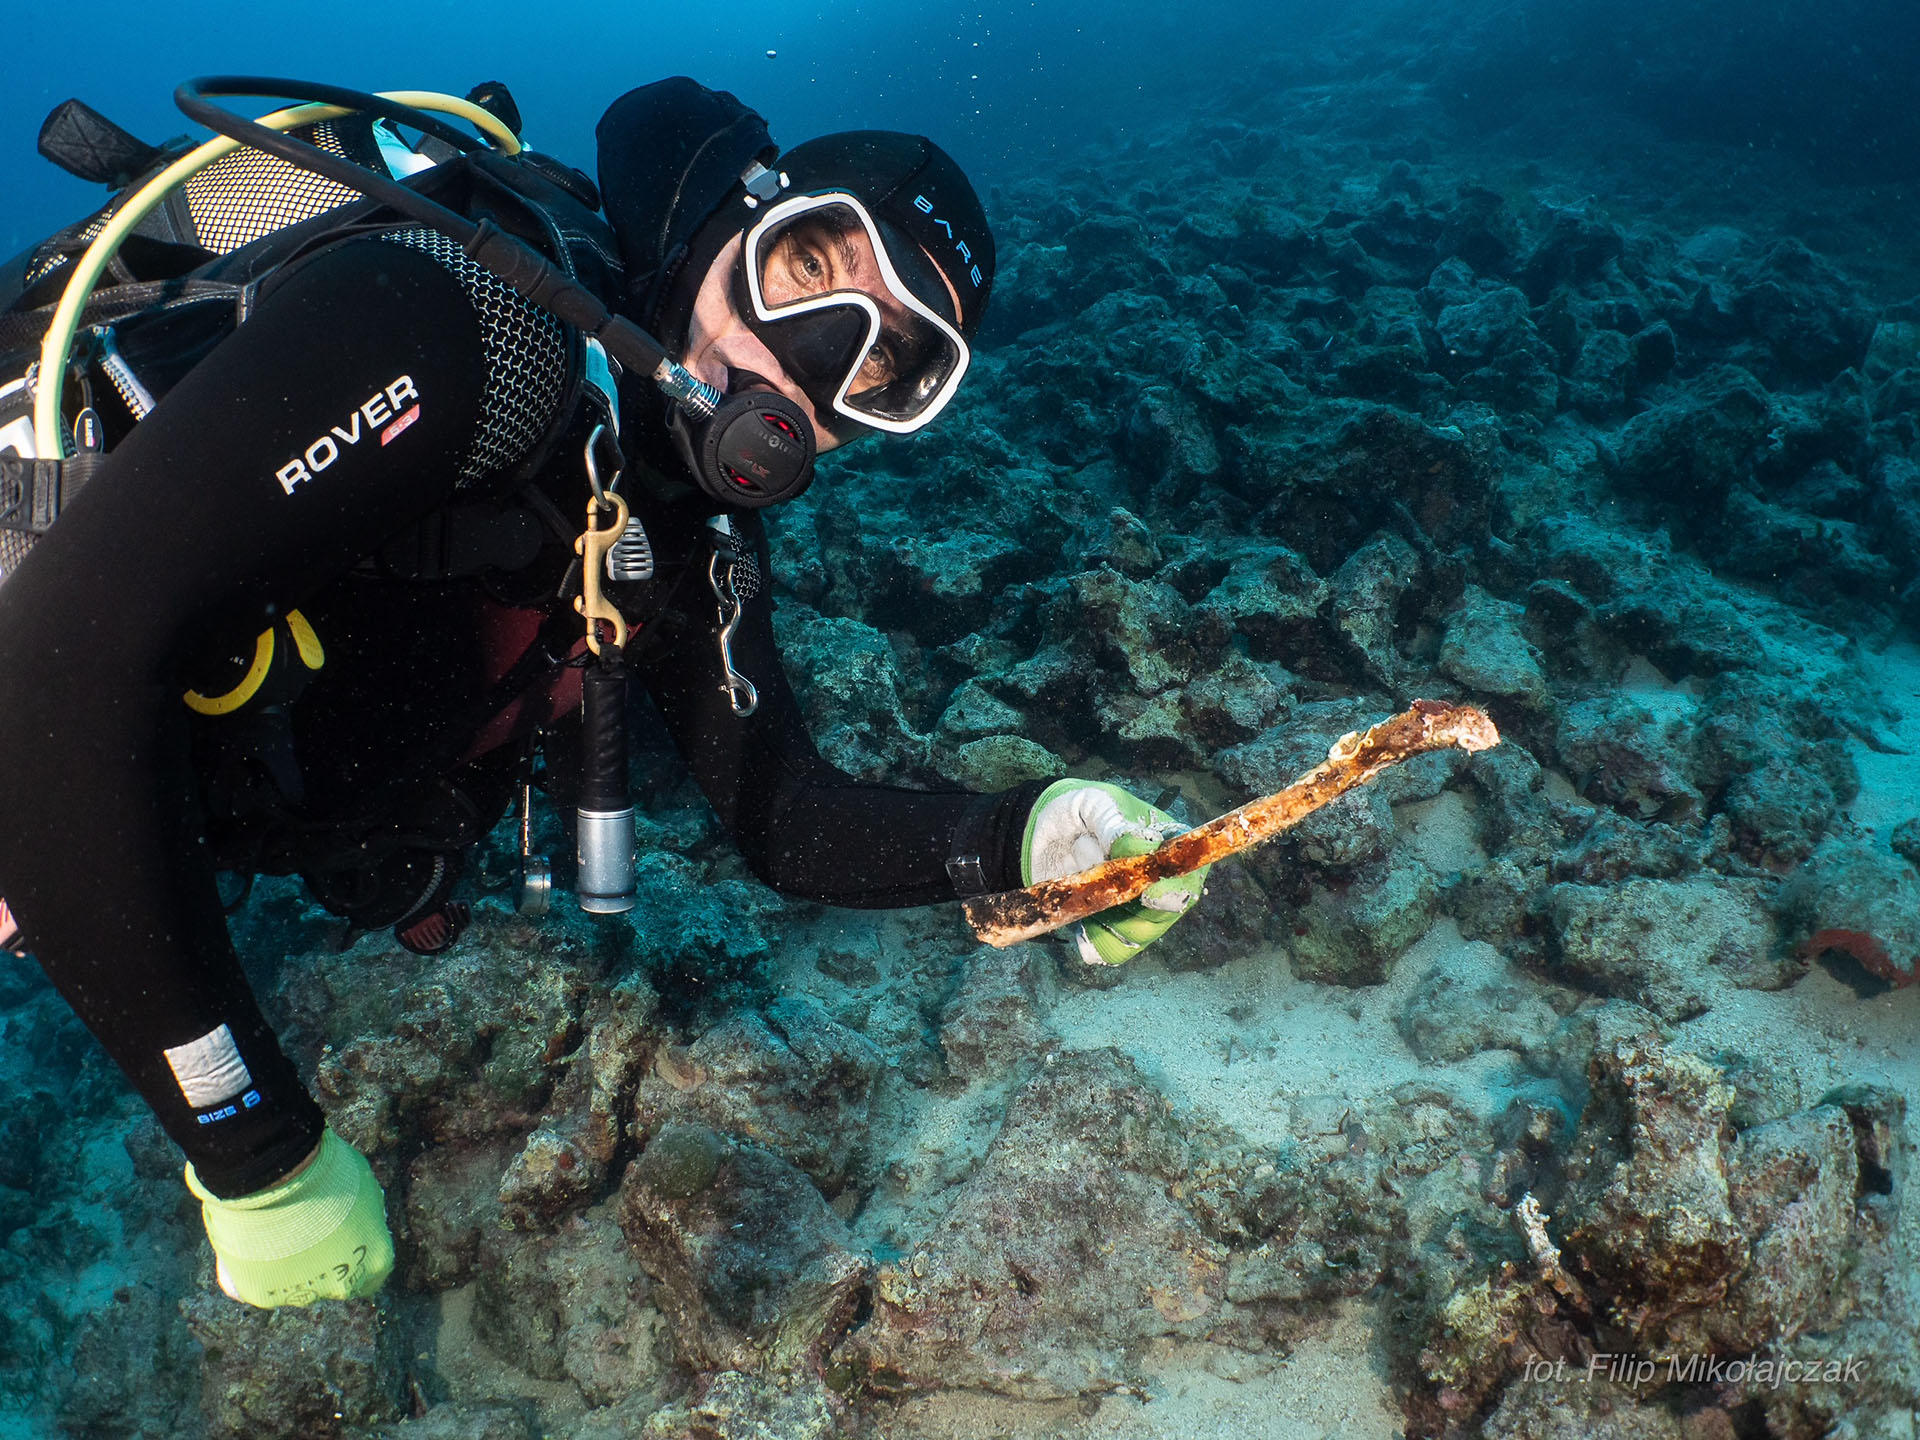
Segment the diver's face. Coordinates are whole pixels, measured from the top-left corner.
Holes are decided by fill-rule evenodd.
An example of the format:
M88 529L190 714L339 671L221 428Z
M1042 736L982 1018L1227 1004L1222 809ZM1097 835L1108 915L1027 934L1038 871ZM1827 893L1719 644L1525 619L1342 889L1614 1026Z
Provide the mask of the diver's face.
M832 450L860 432L855 422L819 413L804 391L737 312L731 280L745 242L738 236L715 257L696 297L683 366L724 393L771 389L794 402L811 423L820 452ZM871 296L881 311L883 330L893 330L911 318L884 282L870 237L861 229L844 232L804 222L790 227L766 253L761 276L761 291L770 307L830 291L856 290ZM878 344L865 360L855 392L892 380L886 348ZM853 434L834 434L829 422L843 426Z

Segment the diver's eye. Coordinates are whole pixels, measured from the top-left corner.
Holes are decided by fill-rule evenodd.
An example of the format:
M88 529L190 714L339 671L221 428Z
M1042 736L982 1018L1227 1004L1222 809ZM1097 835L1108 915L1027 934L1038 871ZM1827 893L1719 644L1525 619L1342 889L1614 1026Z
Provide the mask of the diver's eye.
M862 391L879 387L892 383L898 372L897 360L889 343L883 339L869 350L856 377L856 386Z
M834 280L833 266L823 248L802 234L788 234L781 237L767 253L762 272L762 289L773 303L782 303L824 292L832 288Z

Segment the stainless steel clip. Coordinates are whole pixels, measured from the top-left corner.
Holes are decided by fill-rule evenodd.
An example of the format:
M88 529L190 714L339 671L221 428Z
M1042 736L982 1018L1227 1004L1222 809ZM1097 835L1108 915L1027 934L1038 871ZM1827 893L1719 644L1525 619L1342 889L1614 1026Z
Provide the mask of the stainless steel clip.
M743 616L744 604L736 588L735 571L738 559L730 517L715 516L707 522L714 537L714 548L709 564L709 582L718 604L718 645L723 674L722 689L727 693L733 714L743 718L755 712L759 699L756 686L735 668L731 648L732 638Z

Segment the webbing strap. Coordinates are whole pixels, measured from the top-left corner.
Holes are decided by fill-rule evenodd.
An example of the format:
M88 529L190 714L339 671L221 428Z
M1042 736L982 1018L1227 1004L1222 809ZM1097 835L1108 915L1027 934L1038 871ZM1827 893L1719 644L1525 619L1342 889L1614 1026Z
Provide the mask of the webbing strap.
M86 484L106 456L98 453L86 453L60 460L27 458L14 455L0 455L0 528L40 535L50 530L60 514Z

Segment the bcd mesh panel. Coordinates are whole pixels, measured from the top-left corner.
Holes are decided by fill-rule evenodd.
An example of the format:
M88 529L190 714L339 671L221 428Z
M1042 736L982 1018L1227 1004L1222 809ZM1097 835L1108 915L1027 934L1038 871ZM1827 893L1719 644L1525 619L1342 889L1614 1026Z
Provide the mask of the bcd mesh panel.
M426 252L451 272L465 285L480 322L489 373L478 431L461 467L461 479L469 481L501 472L525 455L547 429L561 401L566 385L570 347L559 320L530 304L495 275L469 258L457 243L433 231L415 228L391 232L381 238Z
M0 529L0 583L16 568L38 538L25 532Z
M362 197L357 191L273 156L243 146L205 168L181 186L198 244L221 256L279 229ZM332 125L323 124L291 132L328 152L345 157L346 152Z
M432 231L416 228L391 232L383 238L427 253L461 280L480 321L489 374L478 429L459 470L463 484L496 474L523 457L546 431L565 392L571 348L558 320L526 302L502 281L466 256L458 244ZM272 156L243 148L213 163L182 188L200 245L222 255L282 228L358 198L359 193ZM16 567L38 537L0 529L0 581ZM347 153L332 126L324 124L294 132L333 154ZM108 223L115 209L110 207L62 235L88 241ZM71 238L65 247L48 246L29 279L43 278L72 250Z
M117 208L116 204L103 210L78 227L78 231L64 230L47 242L29 265L25 275L24 286L30 287L46 277L67 258L71 247L76 245L83 248L95 238L111 219Z
M360 197L356 191L261 152L242 148L212 163L179 188L193 226L193 242L221 256L279 229ZM68 257L91 242L109 222L130 190L93 216L48 238L28 268L23 283L30 288L51 273ZM290 132L333 154L347 154L335 127L324 123ZM141 226L154 224L151 215Z

